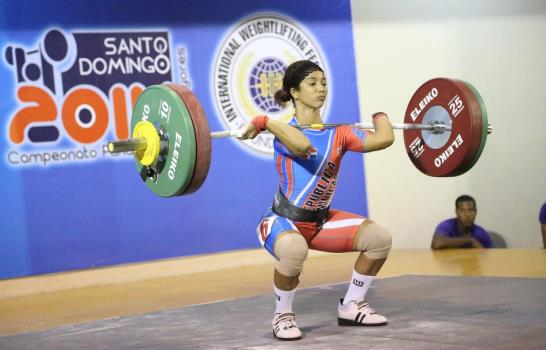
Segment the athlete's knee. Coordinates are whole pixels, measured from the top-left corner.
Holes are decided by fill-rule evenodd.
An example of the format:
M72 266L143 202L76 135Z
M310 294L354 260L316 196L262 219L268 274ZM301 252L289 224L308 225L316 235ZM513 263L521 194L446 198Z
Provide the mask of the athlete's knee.
M287 233L280 236L275 243L275 256L279 259L276 268L278 272L286 276L298 276L303 269L303 265L308 255L308 246L306 241L302 235L298 233Z
M366 256L372 259L382 259L387 257L392 246L392 235L387 229L373 222L364 227L358 238L357 245L355 246L355 250L359 250L365 253Z

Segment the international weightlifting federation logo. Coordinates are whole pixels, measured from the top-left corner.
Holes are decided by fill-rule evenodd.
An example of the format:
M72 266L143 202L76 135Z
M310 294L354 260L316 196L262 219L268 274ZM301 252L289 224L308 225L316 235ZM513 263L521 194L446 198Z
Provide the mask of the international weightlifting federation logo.
M146 86L173 80L173 68L171 62L171 48L169 32L163 30L153 31L80 31L68 33L59 29L49 29L35 47L26 48L17 43L8 44L4 48L4 61L14 71L15 91L18 104L7 125L8 133L7 138L13 148L6 153L7 164L14 166L29 165L48 165L58 162L91 160L101 157L112 157L101 142L109 132L119 139L129 138L129 120L132 108L138 96Z
M290 102L283 108L274 102L274 93L281 88L284 73L289 64L297 60L306 59L313 61L328 71L321 49L309 33L294 20L275 14L258 14L247 18L236 24L224 39L217 51L213 74L213 94L218 114L225 127L233 130L245 128L253 117L259 115L267 115L271 118L286 121L292 118L294 111ZM252 140L241 141L254 154L267 155L273 153L273 134L263 133ZM327 110L323 110L323 115L327 116ZM327 100L324 108L328 108Z
M268 113L275 113L281 111L281 107L275 103L273 96L276 90L280 89L282 86L282 74L287 68L283 62L275 58L265 58L265 59L258 61L251 70L249 82L250 94L255 104L262 110Z

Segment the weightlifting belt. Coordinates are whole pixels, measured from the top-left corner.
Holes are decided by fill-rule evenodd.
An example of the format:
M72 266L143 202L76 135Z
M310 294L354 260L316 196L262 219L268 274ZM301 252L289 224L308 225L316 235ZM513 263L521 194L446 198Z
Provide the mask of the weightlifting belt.
M325 222L328 216L328 212L329 208L320 209L315 211L304 209L296 206L289 202L281 191L280 189L276 194L274 200L272 208L273 212L280 216L282 216L293 221L308 222L312 222L316 223L320 227Z

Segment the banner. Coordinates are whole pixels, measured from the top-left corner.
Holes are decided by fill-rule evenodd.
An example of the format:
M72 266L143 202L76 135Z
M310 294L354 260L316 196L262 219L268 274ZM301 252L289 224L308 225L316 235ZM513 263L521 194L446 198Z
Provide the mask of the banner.
M190 195L167 199L156 196L143 185L131 154L111 155L106 148L108 140L129 139L132 107L141 91L148 86L173 81L191 88L203 106L212 131L243 128L253 116L265 114L279 120L289 120L294 110L290 107L282 108L273 102L273 93L281 86L283 72L292 61L308 58L322 66L328 79L329 93L323 112L323 120L330 122L359 122L350 2L308 1L292 2L266 1L105 1L72 1L69 6L62 0L44 2L34 1L1 2L0 37L2 56L0 63L0 128L2 135L0 146L0 188L3 198L0 217L0 278L5 278L238 249L259 247L255 229L262 212L271 205L278 181L272 157L272 135L263 134L251 141L242 142L234 138L213 140L212 163L207 179L199 191ZM349 153L344 159L333 207L367 215L362 155Z

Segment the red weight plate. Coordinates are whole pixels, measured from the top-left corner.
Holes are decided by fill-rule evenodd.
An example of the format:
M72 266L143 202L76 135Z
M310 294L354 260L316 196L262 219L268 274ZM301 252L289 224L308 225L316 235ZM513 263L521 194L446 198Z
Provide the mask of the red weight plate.
M204 111L199 101L190 89L182 85L174 83L167 83L166 85L175 91L181 98L188 109L194 126L196 142L196 161L193 176L189 184L182 193L177 194L182 195L193 193L198 190L207 177L211 161L211 141L210 132L207 119Z
M482 128L481 116L478 104L474 95L462 81L444 78L435 78L421 85L410 100L405 114L404 123L411 124L424 124L423 120L432 107L443 109L443 114L447 115L451 122L451 131L448 138L440 146L430 147L423 136L424 131L413 129L408 129L403 132L406 150L413 164L423 173L430 176L444 177L460 175L468 170L479 148ZM427 119L427 123L432 121Z
M461 166L448 176L458 176L468 171L473 166L475 157L479 151L482 138L483 124L482 112L480 106L477 96L465 82L460 80L452 80L460 89L465 96L468 103L468 107L471 112L472 123L476 126L472 130L472 134L469 134L469 138L471 145L465 155Z
M487 111L483 100L479 93L473 85L467 82L464 82L467 86L473 93L477 100L479 104L482 118L482 133L480 145L476 155L471 165L472 167L477 162L481 155L485 146L488 135L489 121L488 123Z

